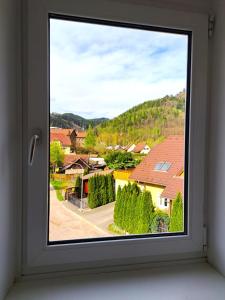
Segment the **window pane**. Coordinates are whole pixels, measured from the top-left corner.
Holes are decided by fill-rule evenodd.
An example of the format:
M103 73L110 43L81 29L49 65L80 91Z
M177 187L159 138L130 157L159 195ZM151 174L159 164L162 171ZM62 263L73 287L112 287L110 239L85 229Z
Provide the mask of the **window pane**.
M97 24L79 19L71 21L50 18L50 124L49 149L50 153L49 166L50 185L49 190L49 242L71 240L118 238L184 231L184 213L185 201L184 197L185 151L185 131L187 127L186 97L188 69L188 43L190 39L189 33L131 26L132 28L119 24L101 22Z
M165 162L161 168L162 171L166 171L170 168L171 164L172 163Z

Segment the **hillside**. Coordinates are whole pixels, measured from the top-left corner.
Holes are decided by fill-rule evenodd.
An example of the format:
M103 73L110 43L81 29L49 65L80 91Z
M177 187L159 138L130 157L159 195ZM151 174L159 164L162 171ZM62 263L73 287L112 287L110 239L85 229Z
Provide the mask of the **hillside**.
M50 126L53 127L68 128L87 129L89 126L90 125L94 127L102 123L103 122L109 120L106 118L86 119L80 116L69 113L60 114L56 113L51 113L50 116Z
M160 99L147 101L130 109L124 113L113 119L105 122L97 126L98 143L103 143L107 145L114 145L118 144L122 145L126 145L143 141L148 143L150 147L158 143L168 135L184 134L184 120L185 98L185 93L184 91L174 96L167 96Z

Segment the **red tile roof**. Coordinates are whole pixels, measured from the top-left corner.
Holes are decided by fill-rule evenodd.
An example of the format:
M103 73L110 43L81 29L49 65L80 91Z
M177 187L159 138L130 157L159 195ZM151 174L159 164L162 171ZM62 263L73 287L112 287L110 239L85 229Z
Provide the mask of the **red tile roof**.
M173 195L174 197L174 192L183 192L183 177L177 177L177 175L184 167L184 136L169 136L166 140L154 147L149 153L142 161L134 170L129 178L139 182L159 185L165 187L164 194ZM167 162L171 164L171 165L167 171L159 171L155 170L155 165L161 162Z
M139 153L143 150L146 145L146 143L138 143L135 147L133 151L133 152L138 153Z
M182 177L176 177L172 178L171 179L171 180L167 185L165 189L163 191L161 195L162 199L163 198L175 199L177 195L178 191L179 193L180 191L183 196L184 186L184 178Z
M63 146L67 146L67 147L71 146L71 141L69 136L64 133L54 132L51 131L50 134L50 142L55 141L59 141L62 145Z
M55 128L50 128L50 132L52 133L63 134L69 136L70 136L70 135L74 129L70 128L72 129Z

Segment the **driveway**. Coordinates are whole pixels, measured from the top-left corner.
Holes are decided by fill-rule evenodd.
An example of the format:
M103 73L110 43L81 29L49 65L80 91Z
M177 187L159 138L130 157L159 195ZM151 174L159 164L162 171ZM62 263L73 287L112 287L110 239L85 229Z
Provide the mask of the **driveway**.
M50 191L50 213L49 236L49 240L51 241L64 240L85 238L102 237L111 235L109 232L97 226L92 221L85 218L80 214L73 211L68 207L67 207L61 202L57 199L55 190L51 186Z
M112 236L113 234L112 233L108 231L108 225L113 223L114 206L114 202L92 209L85 209L81 211L78 207L68 201L64 201L63 205L84 219L92 224L94 224L98 228L104 231L107 236Z

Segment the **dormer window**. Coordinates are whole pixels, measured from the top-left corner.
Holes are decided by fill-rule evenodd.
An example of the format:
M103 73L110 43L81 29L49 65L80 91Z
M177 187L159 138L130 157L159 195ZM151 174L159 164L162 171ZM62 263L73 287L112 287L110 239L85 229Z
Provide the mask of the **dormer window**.
M171 163L167 162L160 162L156 164L154 168L155 171L168 171L169 167L170 169Z

